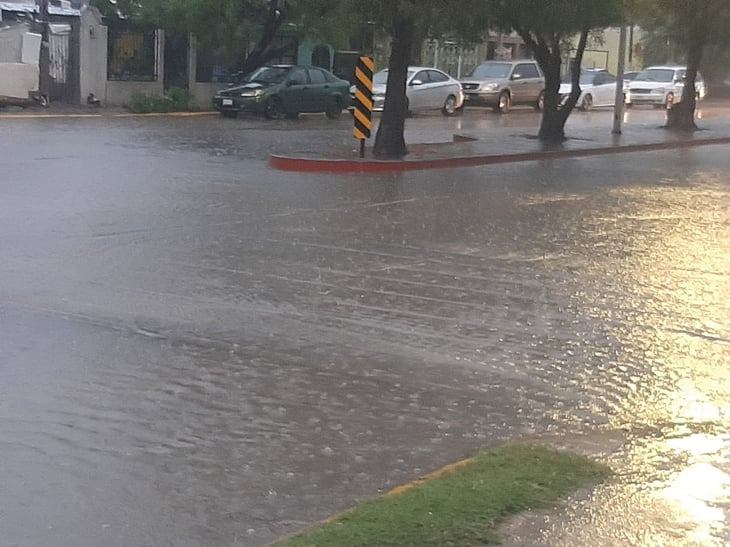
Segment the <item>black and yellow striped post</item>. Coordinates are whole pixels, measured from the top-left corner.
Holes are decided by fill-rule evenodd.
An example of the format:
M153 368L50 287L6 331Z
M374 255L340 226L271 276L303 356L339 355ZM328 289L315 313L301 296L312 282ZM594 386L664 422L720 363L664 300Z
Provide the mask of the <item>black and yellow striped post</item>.
M372 58L368 56L361 56L356 63L355 72L356 83L353 109L354 124L353 133L354 137L360 140L360 158L364 157L365 140L371 136L372 114L372 83L374 64Z

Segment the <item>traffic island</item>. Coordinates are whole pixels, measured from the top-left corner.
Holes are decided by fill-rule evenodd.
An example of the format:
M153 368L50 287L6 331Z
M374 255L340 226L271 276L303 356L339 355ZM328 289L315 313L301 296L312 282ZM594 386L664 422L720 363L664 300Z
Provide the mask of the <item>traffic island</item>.
M335 153L328 157L309 155L293 156L272 154L269 159L270 166L278 170L306 172L353 173L377 173L427 169L464 167L544 160L593 156L633 152L644 152L685 148L708 145L730 144L730 137L694 138L672 138L657 142L592 146L583 142L576 144L567 141L557 149L542 148L540 143L532 142L532 150L510 153L491 153L477 138L455 135L453 143L419 144L409 146L409 154L404 158L392 160L384 160L352 157L352 153ZM467 151L460 144L469 145Z
M272 544L281 547L332 547L428 545L481 545L498 543L497 527L504 518L520 511L548 506L560 498L582 487L592 486L606 479L611 473L607 466L576 454L533 445L509 445L483 451L471 458L446 467L332 517L316 526Z

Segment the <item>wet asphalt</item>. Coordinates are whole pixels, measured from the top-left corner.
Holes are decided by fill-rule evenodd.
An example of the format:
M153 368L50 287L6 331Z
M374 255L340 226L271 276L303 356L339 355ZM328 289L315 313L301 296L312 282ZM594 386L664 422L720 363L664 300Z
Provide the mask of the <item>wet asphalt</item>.
M488 446L512 440L546 440L601 455L619 471L610 483L566 506L562 515L529 515L511 531L515 544L587 545L722 545L730 541L730 175L730 158L722 145L674 151L377 175L305 174L270 170L267 155L353 145L349 121L309 117L278 122L205 116L192 118L1 119L0 145L4 158L0 178L0 546L260 546L370 496ZM409 130L427 141L463 128L536 127L534 114L516 111L508 116L419 117L409 121ZM592 112L572 123L611 123L610 112Z

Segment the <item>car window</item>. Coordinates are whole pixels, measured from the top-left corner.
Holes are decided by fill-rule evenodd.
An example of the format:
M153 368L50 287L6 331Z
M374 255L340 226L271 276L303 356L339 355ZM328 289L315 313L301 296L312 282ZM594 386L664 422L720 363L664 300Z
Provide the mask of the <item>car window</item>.
M514 74L519 74L523 78L538 78L539 74L537 69L535 65L530 63L523 63L517 65L515 69Z
M595 84L595 79L599 76L593 73L587 72L583 72L579 78L579 85L588 85ZM569 73L564 76L564 83L569 83L572 81L572 77L570 73Z
M307 74L305 69L296 68L291 70L288 77L288 82L294 82L299 85L307 84Z
M602 85L611 83L615 81L615 76L606 72L602 72L594 76L593 85Z
M435 70L429 70L428 73L429 78L431 82L443 82L448 81L449 77L445 74L439 71Z
M374 74L373 79L373 84L378 85L387 85L388 71L387 69L384 69ZM407 73L406 81L410 81L412 74L413 76L413 71L409 70Z
M308 69L310 83L315 84L322 84L326 82L325 76L323 72L317 69L312 69Z
M508 63L485 63L475 67L470 76L470 77L474 78L508 78L512 65Z
M427 71L418 71L414 76L412 81L415 80L419 80L424 83L428 83L428 76Z
M291 69L290 67L262 67L257 69L245 78L245 82L258 82L267 84L280 83L284 81Z
M373 79L373 84L385 85L387 83L388 71L386 70L382 70L374 74Z
M645 69L636 76L635 80L640 81L668 82L672 82L674 75L674 70L670 69Z

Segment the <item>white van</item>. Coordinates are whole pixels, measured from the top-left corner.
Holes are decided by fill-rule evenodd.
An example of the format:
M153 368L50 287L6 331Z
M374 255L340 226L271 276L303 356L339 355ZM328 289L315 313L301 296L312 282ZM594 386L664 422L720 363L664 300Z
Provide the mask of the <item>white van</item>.
M638 105L652 105L656 108L670 108L681 101L685 84L686 66L653 66L644 69L627 85L625 93L625 101L627 106ZM695 84L696 99L701 100L706 96L706 89L702 75L698 72Z

